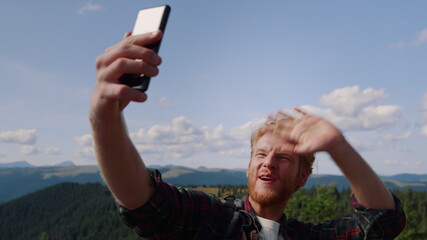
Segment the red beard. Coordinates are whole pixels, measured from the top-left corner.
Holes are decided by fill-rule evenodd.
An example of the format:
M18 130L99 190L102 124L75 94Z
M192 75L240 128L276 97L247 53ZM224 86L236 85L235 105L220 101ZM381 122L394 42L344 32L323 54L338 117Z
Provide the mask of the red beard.
M263 206L280 204L288 200L292 194L293 191L291 190L286 189L284 186L276 191L274 190L263 189L262 193L258 191L255 188L256 183L258 179L258 178L249 175L248 180L248 193L251 199L259 204Z

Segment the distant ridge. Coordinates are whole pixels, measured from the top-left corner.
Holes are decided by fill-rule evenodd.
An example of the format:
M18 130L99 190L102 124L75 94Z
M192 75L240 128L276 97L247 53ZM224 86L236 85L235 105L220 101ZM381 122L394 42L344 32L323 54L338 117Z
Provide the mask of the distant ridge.
M35 166L31 164L26 161L17 161L19 162L2 163L0 163L0 168L20 168L35 167Z
M5 202L52 185L64 182L75 182L79 183L98 182L104 184L97 165L80 166L76 166L71 161L67 161L54 166L50 166L36 167L26 162L9 163L0 165L0 202ZM165 166L149 166L156 167L162 174L163 179L167 182L172 184L183 185L211 186L216 185L246 185L247 181L245 169L232 169L210 168L203 167L197 168L193 168L171 165ZM401 174L393 176L382 176L382 179L389 188L394 189L404 189L408 188L421 191L427 191L427 174ZM349 185L345 177L336 175L312 175L308 180L305 188L310 188L317 185L332 185L338 189L349 188Z
M0 163L0 168L29 168L46 167L65 166L77 166L71 161L64 161L57 164L51 165L47 165L37 166L33 165L26 161L19 161L15 162L5 163Z

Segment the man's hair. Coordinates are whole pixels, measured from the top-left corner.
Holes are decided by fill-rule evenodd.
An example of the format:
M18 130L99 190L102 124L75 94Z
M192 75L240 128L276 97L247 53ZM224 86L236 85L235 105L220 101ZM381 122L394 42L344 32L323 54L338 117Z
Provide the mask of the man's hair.
M251 136L251 159L252 159L254 152L254 147L258 141L265 133L266 132L262 130L266 127L270 128L274 128L276 123L276 121L270 121L266 122L260 127L253 132ZM312 172L312 167L315 160L315 155L314 153L312 154L298 155L299 157L300 162L299 167L299 171L307 171L309 176Z

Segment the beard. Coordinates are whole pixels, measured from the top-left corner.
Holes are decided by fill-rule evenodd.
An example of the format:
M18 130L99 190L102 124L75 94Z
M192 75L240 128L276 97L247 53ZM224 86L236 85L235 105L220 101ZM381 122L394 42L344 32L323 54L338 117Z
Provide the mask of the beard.
M281 204L285 202L289 199L293 192L288 190L284 187L276 190L266 189L262 189L262 191L257 190L255 186L257 181L257 178L252 176L253 177L248 177L248 194L251 199L256 202L262 206Z

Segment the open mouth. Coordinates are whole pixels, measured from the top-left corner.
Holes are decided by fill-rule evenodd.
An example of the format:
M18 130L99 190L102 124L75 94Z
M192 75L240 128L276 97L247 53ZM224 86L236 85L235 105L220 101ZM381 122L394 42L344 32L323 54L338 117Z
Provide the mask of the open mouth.
M271 182L275 181L275 178L269 174L263 174L259 176L259 179L264 182Z

